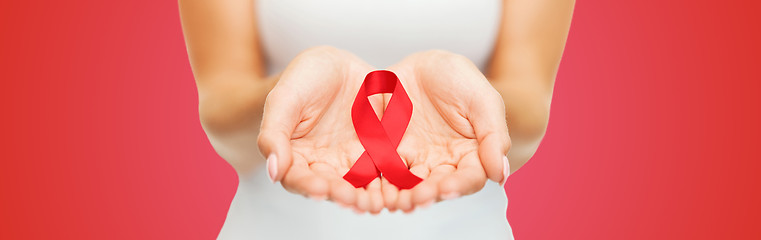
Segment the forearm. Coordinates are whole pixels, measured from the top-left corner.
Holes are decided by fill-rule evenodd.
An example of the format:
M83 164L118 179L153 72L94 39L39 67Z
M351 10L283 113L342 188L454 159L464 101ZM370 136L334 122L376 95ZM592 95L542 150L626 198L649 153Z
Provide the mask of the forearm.
M552 94L546 87L537 85L536 82L547 82L535 80L521 81L513 79L509 81L502 79L492 79L491 82L497 91L502 95L507 114L506 118L511 139L512 145L508 155L511 168L511 173L516 171L526 163L535 153L546 131L549 118L550 103Z
M503 6L503 14L499 37L486 75L491 80L494 87L501 93L506 106L508 123L512 144L509 156L512 173L528 161L533 155L545 133L549 116L550 102L556 76L567 37L575 0L505 0Z
M264 104L267 95L276 82L277 76L263 78L244 74L236 75L224 75L220 74L210 76L206 79L200 79L198 86L199 96L199 112L201 124L205 131L210 142L219 155L227 161L240 173L249 172L263 161L257 148L257 139ZM200 84L202 82L214 84Z
M257 164L258 155L256 139L265 99L276 78L265 78L265 65L258 38L254 1L243 0L216 1L212 0L179 0L179 8L183 31L188 52L189 59L198 88L200 121L211 143L219 154L241 173L248 171Z

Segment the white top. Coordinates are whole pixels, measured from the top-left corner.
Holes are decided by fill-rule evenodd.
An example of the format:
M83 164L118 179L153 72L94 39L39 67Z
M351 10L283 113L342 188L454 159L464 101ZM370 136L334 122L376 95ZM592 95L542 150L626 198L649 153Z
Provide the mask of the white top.
M270 72L279 72L301 51L319 45L328 45L350 51L377 68L386 68L411 53L433 49L441 49L464 55L483 69L491 55L496 38L500 21L502 2L498 0L388 0L381 1L360 0L260 0L257 5L260 36L266 55Z
M375 67L384 68L415 52L433 49L443 49L466 56L483 70L489 58L497 35L501 11L501 0L470 1L466 0L391 0L381 1L359 0L259 0L256 7L261 39L270 72L279 72L300 52L313 46L329 45L352 52ZM279 184L271 184L267 178L264 166L247 176L243 175L219 239L377 239L390 240L413 239L513 239L511 230L505 216L507 201L504 191L498 184L489 181L479 193L434 204L427 209L417 209L412 214L390 213L384 209L380 215L358 215L331 202L319 202L286 192Z

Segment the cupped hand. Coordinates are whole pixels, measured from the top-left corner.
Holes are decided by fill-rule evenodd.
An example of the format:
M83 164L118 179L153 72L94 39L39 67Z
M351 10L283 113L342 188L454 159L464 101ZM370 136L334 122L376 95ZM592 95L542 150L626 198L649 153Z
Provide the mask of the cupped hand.
M429 205L435 201L450 199L480 191L487 178L501 183L506 179L508 167L505 156L510 146L502 98L473 64L464 57L442 51L431 51L412 55L389 69L398 75L414 105L410 123L397 151L413 173L425 180L412 189L401 191L381 176L363 188L355 188L342 178L364 150L356 137L351 120L351 106L364 76L374 68L347 52L327 47L318 47L304 52L291 62L267 97L259 140L260 149L268 159L268 171L273 181L281 181L284 188L292 192L316 199L329 199L341 205L353 207L357 211L380 212L384 206L391 210L399 209L408 212L419 206ZM379 117L390 97L381 95L370 96L370 102Z
M380 212L384 205L380 187L380 179L376 179L365 188L355 188L342 177L351 167L364 150L357 137L351 121L351 107L357 92L366 74L373 70L371 66L348 52L329 47L318 47L307 50L296 57L282 73L276 85L267 96L258 143L261 151L267 159L267 170L273 182L280 181L286 190L318 200L329 199L340 205L353 208L357 211ZM369 99L379 116L382 114L383 96L377 95Z
M483 187L487 179L503 184L509 169L506 156L510 146L504 104L502 98L485 77L467 58L444 51L434 50L411 55L388 69L397 74L413 103L413 113L407 130L399 145L397 151L410 167L410 171L424 180L412 189L399 191L387 181L381 181L386 208L399 209L408 212L417 207L425 207L436 201L451 199L477 192Z

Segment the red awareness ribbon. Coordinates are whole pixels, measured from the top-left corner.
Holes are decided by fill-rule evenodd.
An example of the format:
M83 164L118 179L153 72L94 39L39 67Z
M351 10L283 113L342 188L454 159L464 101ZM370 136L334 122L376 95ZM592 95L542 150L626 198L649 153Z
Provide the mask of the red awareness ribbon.
M351 114L354 127L358 137L365 150L352 167L343 178L357 188L365 186L381 175L400 189L410 189L423 180L411 173L408 167L398 154L396 150L409 123L412 112L412 104L399 79L392 71L381 70L368 73L360 88L353 104ZM379 120L367 97L380 93L393 93L381 119Z

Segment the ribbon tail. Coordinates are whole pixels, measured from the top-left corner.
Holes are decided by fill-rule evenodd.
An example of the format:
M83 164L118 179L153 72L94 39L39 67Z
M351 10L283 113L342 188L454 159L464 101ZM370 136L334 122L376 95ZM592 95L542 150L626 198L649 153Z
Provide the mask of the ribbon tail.
M347 173L342 177L350 183L356 188L364 187L376 178L380 176L381 172L377 169L367 152L364 152Z

